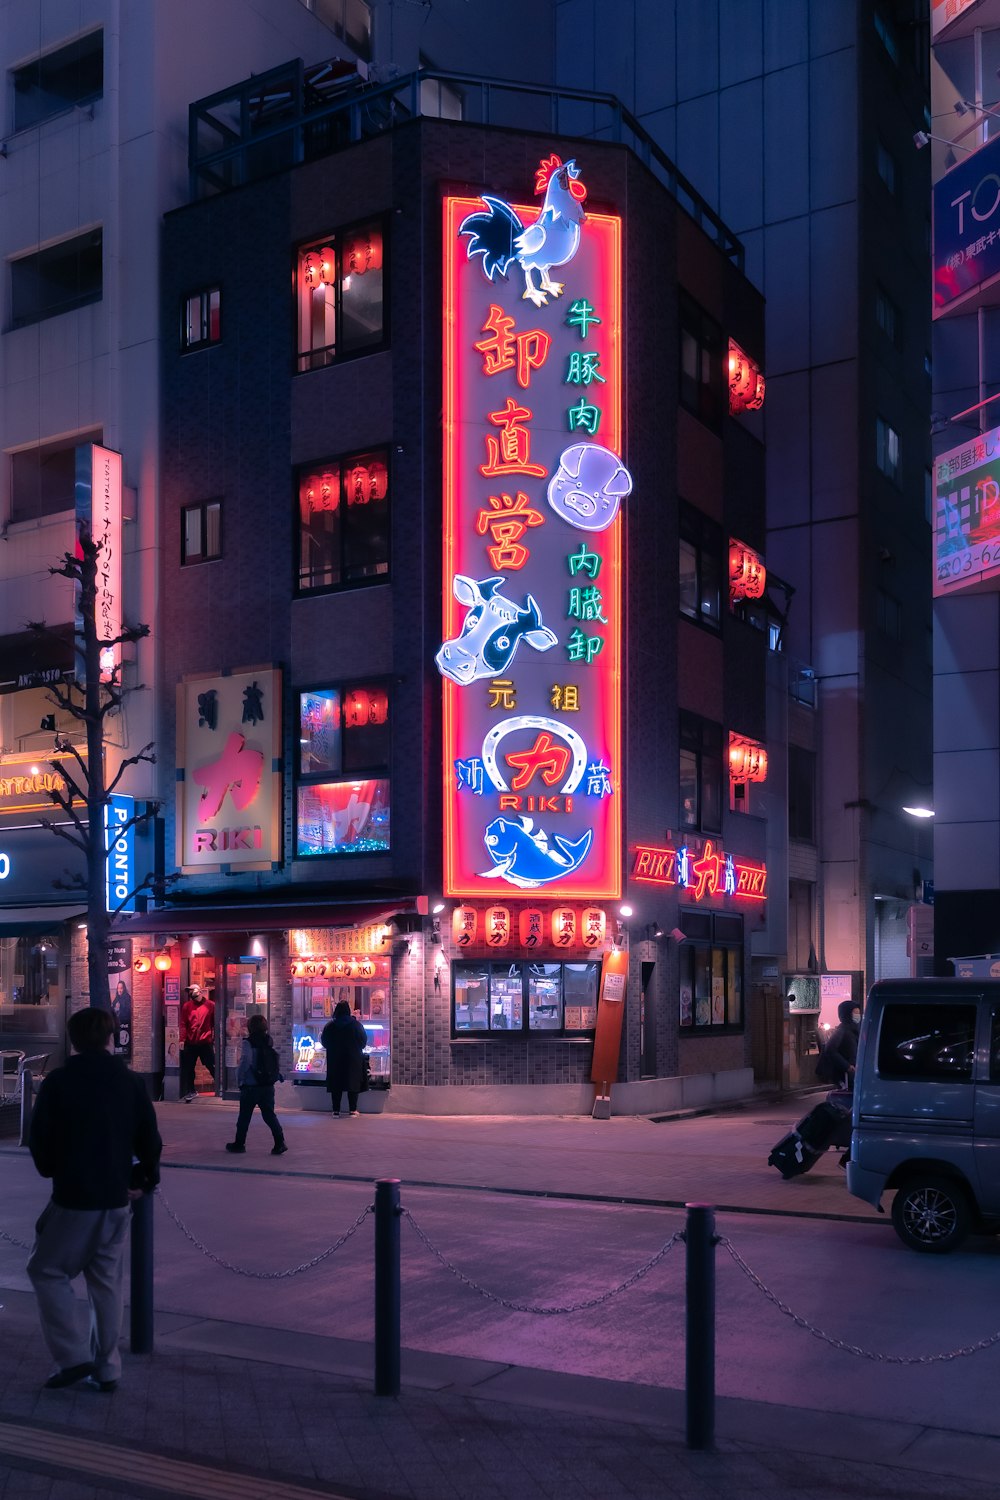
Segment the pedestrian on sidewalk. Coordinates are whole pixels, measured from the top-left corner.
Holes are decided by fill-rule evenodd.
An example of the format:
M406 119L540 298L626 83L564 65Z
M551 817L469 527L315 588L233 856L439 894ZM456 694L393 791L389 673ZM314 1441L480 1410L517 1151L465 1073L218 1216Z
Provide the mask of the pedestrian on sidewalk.
M824 1082L832 1084L835 1089L853 1089L861 1016L860 1006L856 1002L844 1001L838 1005L838 1025L831 1033L824 1046L816 1068L817 1076Z
M196 1098L194 1084L196 1064L200 1060L215 1081L216 1072L215 1053L215 1000L206 996L196 982L189 987L187 997L180 1010L179 1025L181 1046L180 1063L180 1093L185 1102L191 1102Z
M43 1335L57 1368L43 1385L56 1390L86 1380L104 1394L116 1390L122 1370L118 1342L122 1318L123 1252L129 1225L129 1203L157 1186L162 1145L153 1108L142 1079L113 1054L115 1025L110 1011L89 1006L73 1014L67 1024L72 1056L42 1082L31 1118L28 1146L38 1172L52 1181L52 1196L38 1220L27 1272L36 1293ZM71 1284L81 1273L85 1280L90 1311L89 1330L81 1326L82 1305Z
M242 1155L245 1151L245 1144L254 1109L259 1108L263 1120L271 1131L273 1139L272 1155L279 1156L287 1151L283 1130L276 1116L274 1090L275 1083L282 1080L278 1058L263 1014L253 1014L248 1021L236 1078L240 1089L240 1105L234 1141L226 1144L226 1151Z
M320 1038L327 1058L326 1088L330 1092L334 1118L340 1117L343 1092L347 1092L349 1110L352 1117L358 1115L358 1096L362 1089L367 1036L363 1024L352 1014L349 1002L341 999L336 1005L333 1017L324 1028Z

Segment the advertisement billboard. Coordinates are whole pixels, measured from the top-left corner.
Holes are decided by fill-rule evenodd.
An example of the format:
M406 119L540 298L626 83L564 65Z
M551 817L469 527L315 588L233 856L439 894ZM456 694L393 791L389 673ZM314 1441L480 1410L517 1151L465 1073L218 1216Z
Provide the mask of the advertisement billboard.
M937 457L935 461L935 500L933 544L934 596L939 597L970 589L1000 588L1000 428L994 428Z

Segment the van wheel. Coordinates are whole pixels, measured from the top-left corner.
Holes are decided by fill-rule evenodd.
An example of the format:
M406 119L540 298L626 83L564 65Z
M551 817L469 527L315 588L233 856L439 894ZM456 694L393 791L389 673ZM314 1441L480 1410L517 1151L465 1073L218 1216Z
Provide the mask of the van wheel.
M892 1205L892 1221L899 1238L910 1248L923 1253L943 1254L955 1250L963 1243L970 1231L972 1217L968 1198L961 1184L947 1177L912 1177L899 1187Z

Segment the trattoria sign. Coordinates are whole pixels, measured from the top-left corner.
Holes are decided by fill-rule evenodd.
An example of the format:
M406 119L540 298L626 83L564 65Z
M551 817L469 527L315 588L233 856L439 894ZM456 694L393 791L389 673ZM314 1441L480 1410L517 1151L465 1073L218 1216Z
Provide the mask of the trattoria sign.
M735 900L764 901L767 895L767 866L727 853L711 839L706 839L700 847L685 845L674 847L634 846L631 872L632 880L666 886L676 886L689 898L697 901L729 897Z
M621 507L633 485L621 457L621 218L584 212L585 188L577 165L553 155L541 162L535 180L536 205L513 205L490 195L444 199L444 584L442 643L435 660L443 681L445 893L499 900L521 891L556 901L616 898L621 884ZM510 941L514 931L501 922L491 929Z

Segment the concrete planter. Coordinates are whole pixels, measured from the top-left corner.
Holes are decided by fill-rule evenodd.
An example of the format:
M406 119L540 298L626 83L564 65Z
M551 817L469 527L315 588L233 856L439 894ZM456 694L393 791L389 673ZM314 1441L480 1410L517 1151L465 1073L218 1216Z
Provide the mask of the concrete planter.
M359 1094L358 1105L359 1113L379 1114L384 1112L389 1091L384 1089L370 1089Z

